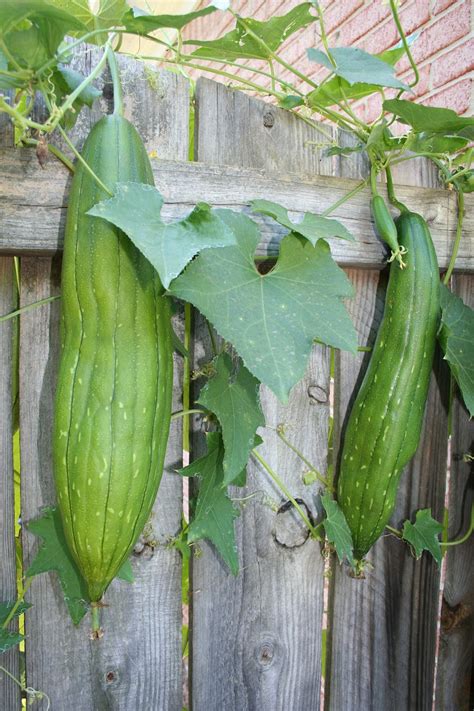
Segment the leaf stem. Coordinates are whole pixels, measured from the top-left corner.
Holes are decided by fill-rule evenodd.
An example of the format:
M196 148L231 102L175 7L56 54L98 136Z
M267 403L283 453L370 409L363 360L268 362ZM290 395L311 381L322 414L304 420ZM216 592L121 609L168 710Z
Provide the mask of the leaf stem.
M93 179L110 197L113 197L113 193L102 181L90 167L88 163L84 159L71 141L62 127L58 125L58 129L61 135L78 160Z
M462 229L464 213L464 194L462 190L457 190L457 221L456 234L452 252L446 274L444 275L443 282L446 286L448 284L454 268L459 249L462 236Z
M328 481L312 464L300 451L300 450L288 440L284 434L283 425L278 425L276 429L277 436L283 441L285 445L291 449L306 465L315 475L318 480L326 487L328 487Z
M368 185L370 178L368 177L362 181L350 191L343 196L337 201L332 205L321 213L321 216L325 217L331 213L335 210L340 206L364 189Z
M58 295L54 295L43 299L20 308L7 314L0 316L0 323L9 320L40 306L54 301L61 297Z
M177 419L181 417L185 417L191 414L205 414L205 411L200 409L182 409L184 410L173 412L171 415L171 420L173 420Z
M453 546L459 545L465 542L471 535L474 531L474 503L471 509L471 515L470 524L468 529L466 533L460 538L453 541L448 541L440 543L442 547Z
M312 536L318 540L321 540L321 538L305 513L301 507L286 487L278 475L270 466L266 460L253 448L252 453L256 459L257 459L267 472L280 490L291 503L309 530Z
M409 85L412 89L419 81L419 73L418 68L415 62L411 53L409 45L407 41L406 36L400 21L396 4L397 0L390 0L390 6L391 12L403 45L405 52L408 58L415 75L414 80ZM400 94L404 92L400 92Z
M385 528L397 537L397 538L402 539L402 532L397 529L392 527L388 525L386 525Z
M25 595L31 584L33 579L32 577L27 577L23 589L22 593L17 599L12 609L2 625L2 629L6 629L15 615L20 605L23 600Z

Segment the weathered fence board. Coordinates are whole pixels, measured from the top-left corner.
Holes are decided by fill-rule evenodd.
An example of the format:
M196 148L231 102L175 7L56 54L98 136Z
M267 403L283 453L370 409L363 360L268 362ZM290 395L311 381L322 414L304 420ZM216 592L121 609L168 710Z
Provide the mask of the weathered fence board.
M330 669L326 689L329 709L355 710L360 708L389 710L403 708L429 709L432 702L436 648L436 631L439 590L439 573L434 562L426 558L416 562L409 554L407 548L392 537L382 537L367 556L375 568L368 571L366 580L353 579L337 565L331 587L329 663ZM434 516L441 520L443 510L447 441L446 372L439 373L440 364L438 359L432 380L425 418L424 432L417 455L403 476L393 521L396 526L418 508L431 507ZM372 345L383 310L383 292L379 297L377 275L352 271L350 275L357 289L357 298L349 303L349 309L360 334L361 342ZM355 359L342 351L338 356L338 368L336 378L336 427L339 439L343 433L348 411L368 361L368 355ZM398 177L421 182L421 165L420 173ZM431 174L424 168L423 176Z
M319 708L321 664L321 634L323 607L323 562L316 542L308 538L293 512L277 510L286 501L262 468L252 460L248 467L248 480L246 489L232 489L237 497L255 496L246 502L236 526L241 572L233 579L211 546L202 545L202 555L192 561L192 698L194 711L221 709L240 711L254 709L276 711L290 708L294 711ZM279 170L295 170L299 165L308 170L319 170L319 159L305 145L305 140L315 139L317 133L306 127L295 134L286 113L209 81L199 80L197 92L197 159ZM278 438L273 428L280 423L287 424L287 436L323 473L326 468L329 413L329 364L327 350L315 347L305 378L293 389L288 407L283 407L265 387L260 388L267 426L261 433L265 443L258 450L282 478L294 496L302 499L313 516L318 516L314 497L302 482L303 464ZM201 345L207 341L201 319L195 333L196 362L213 356ZM194 457L203 445L194 441ZM277 512L268 504L274 500Z
M296 159L272 173L240 166L216 166L200 163L193 164L166 160L152 160L156 183L166 200L162 213L165 220L176 219L188 213L197 202L203 201L215 206L248 211L248 202L257 197L279 202L298 215L303 211L322 212L353 189L361 180L307 174L314 162L312 147L306 146L300 168ZM0 253L22 253L52 255L62 248L62 243L69 178L65 169L58 168L57 161L52 159L43 170L38 166L33 150L27 149L20 151L0 151L0 179L3 189L0 198ZM342 221L353 233L356 241L350 242L336 238L329 240L335 259L342 265L381 269L385 264L386 250L375 233L370 213L370 195L367 188L337 208L330 216ZM441 269L446 267L450 257L456 229L456 200L450 191L421 187L415 188L402 185L396 189L400 199L425 216L430 226ZM464 234L457 262L457 271L474 271L474 210L470 209L474 202L474 197L467 195ZM262 227L262 240L257 251L259 255L275 255L285 230L271 220L255 217ZM283 144L268 140L268 148L285 155ZM156 152L164 159L166 154L158 145ZM256 147L256 156L260 155L261 148ZM301 136L301 128L295 134Z
M169 472L164 478L151 521L133 559L134 585L116 581L111 586L102 616L106 634L100 641L90 642L87 621L75 630L68 618L57 581L53 576L41 576L34 580L28 598L34 605L26 620L28 636L26 658L27 683L50 694L53 709L60 711L73 707L79 711L145 708L179 711L182 706L181 633L181 560L178 552L168 546L170 538L176 535L181 523L181 478ZM54 502L51 467L51 431L54 387L58 355L58 323L59 303L24 314L21 320L21 365L22 400L21 423L22 453L22 509L25 520L37 517L41 505ZM148 149L169 158L183 159L187 156L189 131L188 83L175 75L159 72L153 84L144 79L143 67L132 63L123 72L124 88L127 93L126 111L144 138ZM22 305L28 304L59 290L59 260L22 258ZM179 423L173 423L165 467L173 470L181 461L181 429ZM26 566L37 549L37 542L30 533L23 536ZM181 408L181 386L180 367L175 367L174 408ZM34 226L41 222L41 214L35 216ZM142 112L142 100L147 108L147 115ZM83 129L87 134L89 125L86 119ZM76 134L76 143L81 144L81 136Z
M438 667L437 708L447 711L469 711L472 707L473 699L472 682L474 653L474 536L469 541L449 549L446 558L446 572L441 619L440 649ZM449 538L453 540L461 537L468 528L474 496L473 462L464 456L469 453L472 457L474 438L474 425L457 393L453 406L451 449L451 469L448 506L449 516ZM457 276L454 281L455 293L474 309L474 278L470 276Z
M15 601L17 596L15 537L13 447L12 391L13 357L13 321L0 324L0 496L0 601ZM0 315L10 312L14 307L14 283L13 258L0 257ZM2 672L0 679L0 709L15 709L19 707L19 687ZM1 657L1 663L13 676L18 677L19 667L19 649L15 647ZM18 629L13 624L10 629Z

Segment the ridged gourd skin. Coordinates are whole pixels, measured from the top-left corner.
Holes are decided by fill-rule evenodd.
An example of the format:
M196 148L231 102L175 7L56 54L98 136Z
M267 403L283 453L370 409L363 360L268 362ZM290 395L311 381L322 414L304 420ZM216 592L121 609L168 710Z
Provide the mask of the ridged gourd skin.
M88 585L91 601L98 601L132 549L151 512L161 478L170 423L173 373L170 305L154 268L123 233L105 220L84 214L96 203L109 197L78 162L69 197L62 272L61 356L56 395L54 434L54 470L58 502L69 547ZM110 115L102 118L92 129L84 145L82 156L106 186L113 191L116 182L134 181L153 184L152 170L143 142L134 127L120 115Z
M391 266L383 317L366 373L348 419L341 458L338 486L338 500L352 533L356 560L361 560L382 533L393 512L399 480L403 469L414 455L419 443L433 360L440 313L439 290L439 268L429 229L422 215L404 211L397 220L398 240L407 250L407 266L403 271L395 261Z

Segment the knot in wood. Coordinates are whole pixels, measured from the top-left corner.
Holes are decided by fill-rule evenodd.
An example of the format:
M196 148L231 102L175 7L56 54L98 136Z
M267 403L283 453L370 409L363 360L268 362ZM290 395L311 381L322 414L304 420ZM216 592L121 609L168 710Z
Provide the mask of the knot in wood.
M310 385L307 392L310 400L320 403L325 404L328 400L328 394L325 389L318 385Z
M264 641L260 646L258 654L258 661L260 665L264 667L268 667L272 662L274 658L274 645L269 641Z
M107 683L109 684L117 681L118 679L118 673L112 670L110 670L106 672L105 678Z
M291 549L300 547L305 543L309 536L309 530L298 514L294 509L292 502L286 501L280 508L277 513L273 529L273 536L276 543L282 547ZM301 499L295 499L299 506L303 508L310 522L313 522L312 514L305 502Z
M268 128L272 128L274 126L275 120L274 114L270 111L266 111L263 115L263 121L264 127Z

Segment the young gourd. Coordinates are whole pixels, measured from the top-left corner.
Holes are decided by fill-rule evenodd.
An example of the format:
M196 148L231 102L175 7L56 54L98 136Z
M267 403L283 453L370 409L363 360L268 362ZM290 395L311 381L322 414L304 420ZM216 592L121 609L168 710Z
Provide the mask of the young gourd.
M399 480L403 469L415 453L419 443L433 360L440 311L439 294L439 270L436 255L427 224L420 215L406 211L397 219L398 243L407 250L407 266L402 271L397 262L392 262L383 318L378 333L369 365L349 417L344 439L338 486L338 499L351 530L356 560L361 560L382 533L393 511Z

